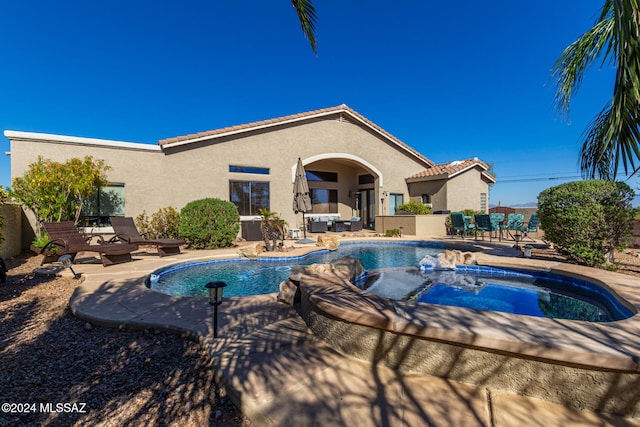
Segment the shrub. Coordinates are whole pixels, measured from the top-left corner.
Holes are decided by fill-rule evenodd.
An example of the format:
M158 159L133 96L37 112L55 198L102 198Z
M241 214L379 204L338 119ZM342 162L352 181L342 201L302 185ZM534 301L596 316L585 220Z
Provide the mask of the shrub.
M166 239L164 238L175 239L180 238L179 228L180 214L175 208L170 206L168 207L159 209L158 211L152 214L150 219L145 210L135 218L136 225L141 234L143 234L149 239Z
M613 249L627 247L631 239L633 211L631 204L634 195L633 191L626 183L600 180L588 180L567 183L542 191L538 197L538 213L547 239L554 244L557 249L571 260L591 266L601 265L607 261L613 262Z
M411 200L408 202L400 205L396 207L396 212L409 212L414 214L419 215L429 214L431 209L423 203L413 200Z
M23 177L18 177L13 179L10 195L17 201L34 212L39 223L43 221L57 221L72 220L77 223L85 199L93 195L98 188L109 184L105 174L111 168L101 160L94 160L91 156L87 156L83 159L73 158L62 164L39 156L37 161L31 164Z
M238 234L240 226L240 217L236 206L230 202L213 198L206 198L188 203L180 212L179 227L179 235L188 241L190 246L197 249L212 249L231 246Z
M385 237L401 237L400 230L396 228L392 229L387 229L385 232Z

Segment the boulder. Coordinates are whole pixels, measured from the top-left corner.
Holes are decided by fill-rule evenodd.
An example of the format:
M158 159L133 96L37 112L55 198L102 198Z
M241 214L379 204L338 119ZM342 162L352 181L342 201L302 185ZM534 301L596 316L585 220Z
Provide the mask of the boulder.
M287 280L280 283L279 287L280 289L277 297L277 301L293 306L295 304L300 302L300 296L301 298L299 287L297 283L291 280Z
M329 250L337 250L340 244L338 237L334 235L322 235L317 238L317 242L316 245L318 246L322 246Z
M259 254L263 252L264 248L262 243L258 243L258 244L246 246L241 248L238 250L238 254L243 257L250 258L257 258Z

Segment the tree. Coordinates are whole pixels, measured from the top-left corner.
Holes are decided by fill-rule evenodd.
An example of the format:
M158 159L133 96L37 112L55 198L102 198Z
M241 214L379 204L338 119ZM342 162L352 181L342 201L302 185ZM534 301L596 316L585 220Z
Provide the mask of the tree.
M276 251L278 246L277 241L281 239L284 243L284 238L285 236L287 223L282 219L281 219L277 213L273 212L263 207L259 212L262 218L261 229L266 251Z
M60 163L39 156L36 162L31 164L23 177L14 178L10 195L17 201L34 212L39 223L43 221L55 221L72 220L77 223L85 199L95 193L99 187L107 185L106 173L110 168L101 160L94 160L91 156L87 156L83 159L73 158L64 163Z
M317 16L315 8L311 0L291 0L293 6L297 14L304 34L309 41L313 51L317 54L317 47L315 37L315 25L317 21Z
M596 60L601 59L603 64L613 63L616 68L616 75L613 96L609 105L605 106L584 131L582 138L584 138L579 160L582 175L587 178L599 177L603 179L614 180L617 174L619 165L623 166L625 174L632 175L638 172L636 162L640 157L640 149L638 145L640 138L640 18L640 2L636 0L605 0L602 11L594 26L564 50L554 65L552 73L557 77L557 85L555 104L558 110L568 115L571 100L577 92L585 72L593 65Z

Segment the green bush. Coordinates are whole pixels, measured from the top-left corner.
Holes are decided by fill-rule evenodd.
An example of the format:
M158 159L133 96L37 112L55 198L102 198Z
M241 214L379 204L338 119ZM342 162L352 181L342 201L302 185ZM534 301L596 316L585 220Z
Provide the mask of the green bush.
M414 214L419 215L429 214L431 209L426 205L420 202L413 200L411 200L408 202L400 205L396 207L396 212L409 212Z
M158 211L152 214L150 219L145 210L135 218L136 225L141 234L143 234L149 239L163 239L167 238L172 239L176 239L180 238L179 228L180 214L175 208L170 206L168 207L159 209Z
M179 227L179 235L188 241L190 246L197 249L212 249L231 246L238 234L240 226L240 217L236 206L230 202L218 199L209 198L189 202L180 212Z
M630 242L633 224L633 210L631 204L635 192L625 183L600 180L586 180L566 183L543 191L538 197L538 211L541 222L541 226L545 233L546 239L553 243L555 247L573 261L591 266L601 265L608 261L613 262L614 248L625 248Z

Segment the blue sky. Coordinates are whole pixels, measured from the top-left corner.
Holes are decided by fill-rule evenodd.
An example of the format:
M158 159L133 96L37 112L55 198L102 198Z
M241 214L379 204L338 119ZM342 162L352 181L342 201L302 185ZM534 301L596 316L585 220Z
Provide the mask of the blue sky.
M344 103L437 163L476 157L493 164L499 182L491 189L491 204L510 205L535 201L540 190L578 178L579 138L585 127L610 99L614 75L610 68L594 68L587 76L573 104L569 123L552 110L554 88L549 69L565 47L593 25L603 1L584 0L460 1L455 4L424 0L408 0L400 3L381 0L358 1L316 0L318 56L311 52L289 0L237 2L216 0L165 1L66 1L0 0L0 25L4 30L0 43L0 129L47 133L155 144L160 139L338 105ZM0 185L10 186L10 158L0 154ZM0 136L2 152L10 151L8 139ZM637 182L633 179L627 182L636 190Z

